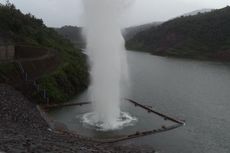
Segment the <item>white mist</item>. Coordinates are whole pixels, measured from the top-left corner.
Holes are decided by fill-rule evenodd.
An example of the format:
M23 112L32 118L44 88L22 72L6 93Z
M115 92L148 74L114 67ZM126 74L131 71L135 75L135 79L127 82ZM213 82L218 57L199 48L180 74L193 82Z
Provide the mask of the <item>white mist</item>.
M120 0L83 0L85 11L85 20L86 24L85 28L85 32L87 44L87 53L89 57L89 61L91 69L90 73L91 75L91 85L90 89L91 99L93 103L93 113L87 115L89 121L92 124L102 127L104 129L109 130L119 128L125 123L121 121L121 115L124 116L124 115L120 110L120 103L124 98L122 95L124 87L123 85L127 84L128 77L127 69L126 52L124 46L124 40L121 33L120 22L121 15L121 11L124 6L124 1Z

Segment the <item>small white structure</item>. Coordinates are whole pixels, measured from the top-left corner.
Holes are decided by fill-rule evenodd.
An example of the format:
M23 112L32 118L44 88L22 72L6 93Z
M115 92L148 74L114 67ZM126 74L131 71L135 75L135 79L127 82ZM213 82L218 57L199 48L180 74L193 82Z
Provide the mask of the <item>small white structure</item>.
M13 60L15 56L15 46L11 45L7 45L3 46L0 46L0 61L2 61Z

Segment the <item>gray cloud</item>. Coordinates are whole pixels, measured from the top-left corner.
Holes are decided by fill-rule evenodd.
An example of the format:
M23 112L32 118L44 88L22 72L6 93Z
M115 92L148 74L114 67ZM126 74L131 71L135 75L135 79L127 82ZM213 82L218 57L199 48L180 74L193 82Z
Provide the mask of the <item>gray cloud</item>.
M132 6L127 8L127 11L123 14L124 19L123 26L135 25L149 22L158 21L164 21L176 16L192 11L199 9L206 8L219 8L227 6L225 5L230 5L230 0L135 0L135 2ZM83 12L82 0L64 0L66 1L60 0L11 0L15 5L25 13L29 13L29 12L39 18L42 18L48 26L57 27L65 25L82 25L81 17ZM5 2L5 0L0 0L0 2Z

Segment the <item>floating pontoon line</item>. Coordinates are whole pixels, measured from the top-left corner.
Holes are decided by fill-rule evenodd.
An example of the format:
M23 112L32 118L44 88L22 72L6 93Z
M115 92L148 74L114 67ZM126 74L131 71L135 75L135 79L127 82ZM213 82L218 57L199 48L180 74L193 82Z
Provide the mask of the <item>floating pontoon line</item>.
M98 142L102 144L115 143L128 140L134 139L146 136L157 134L169 131L180 127L184 125L179 124L175 124L177 125L174 125L166 127L153 130L145 131L141 132L137 132L133 134L125 136L120 138L114 139L100 140L96 140L96 142Z
M185 125L185 122L174 118L159 112L152 109L147 106L140 104L139 103L135 101L130 99L125 99L129 102L135 105L136 106L141 108L147 111L149 112L147 113L153 113L167 120L169 120L177 124L169 126L162 126L161 128L147 131L143 131L141 132L137 131L136 133L119 138L115 139L100 140L98 141L102 143L100 144L113 143L119 142L123 141L137 138L146 136L160 133L169 131L180 127Z
M136 101L129 99L125 99L132 103L136 106L138 106L146 110L150 113L150 112L155 114L159 116L165 118L163 119L167 119L173 122L184 125L185 123L185 122L171 117L156 111L148 107L138 103Z
M92 104L92 102L88 102L90 101L86 102L75 102L71 103L57 104L53 104L43 105L42 107L46 109L58 108L61 107L76 106L80 106Z
M119 138L111 139L100 140L96 139L90 139L97 142L101 144L112 143L120 142L123 141L137 138L146 136L160 133L169 131L180 127L185 125L185 121L179 120L154 110L148 106L143 105L135 101L130 99L126 99L127 101L128 102L133 104L137 107L139 107L145 110L149 113L153 113L165 119L165 120L169 120L175 123L177 123L176 124L169 126L162 126L161 128L157 129L155 129L147 131L137 131L136 133L129 135L124 136ZM47 105L43 107L45 108L53 108L71 106L80 106L92 104L92 102L82 102L80 103L71 103L63 104Z

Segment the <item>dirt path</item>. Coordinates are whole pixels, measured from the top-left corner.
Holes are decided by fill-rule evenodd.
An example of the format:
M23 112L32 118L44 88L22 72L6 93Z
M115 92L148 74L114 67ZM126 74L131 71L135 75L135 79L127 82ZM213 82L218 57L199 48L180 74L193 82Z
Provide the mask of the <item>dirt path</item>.
M21 62L32 61L39 60L43 60L50 57L54 56L54 54L48 53L47 54L34 58L24 58L13 60L16 62Z

